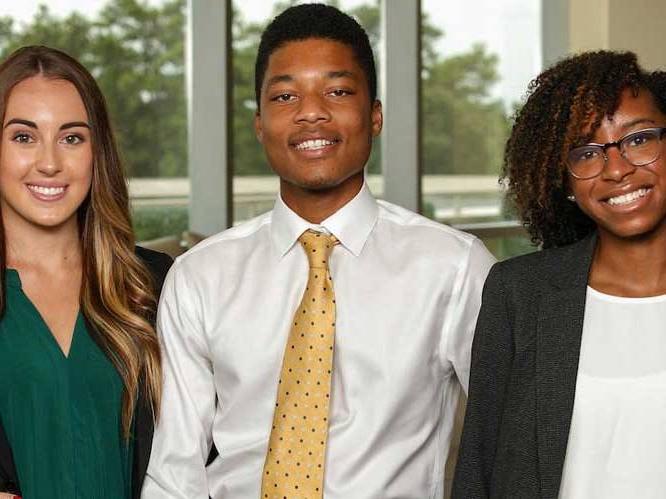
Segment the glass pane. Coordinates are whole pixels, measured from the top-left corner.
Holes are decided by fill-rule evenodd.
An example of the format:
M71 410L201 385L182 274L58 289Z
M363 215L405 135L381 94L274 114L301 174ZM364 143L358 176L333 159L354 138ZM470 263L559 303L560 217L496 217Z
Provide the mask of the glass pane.
M505 205L498 177L502 164L504 146L510 130L510 116L519 105L529 82L541 70L541 3L530 0L470 0L466 2L422 0L422 129L423 211L427 216L452 225L511 220L513 216L511 208ZM529 245L515 244L515 236L503 241L488 242L498 257L506 257L533 248Z
M0 58L4 58L13 50L24 45L43 44L64 50L84 64L96 78L106 98L130 181L130 192L132 196L137 240L178 234L187 228L187 191L182 192L182 186L187 184L187 137L184 54L185 0L154 0L147 2L116 0L51 0L39 6L34 2L3 2L0 8Z
M262 149L255 136L253 122L256 109L254 86L254 65L261 33L268 22L290 5L303 2L285 1L277 2L265 0L233 0L233 111L233 155L234 161L233 198L234 225L272 209L279 186L277 178L268 165ZM378 0L333 0L322 2L336 6L345 12L355 17L366 30L374 49L378 76L379 72L378 48L380 23L380 9ZM367 168L370 186L381 185L380 168L380 143L376 139Z

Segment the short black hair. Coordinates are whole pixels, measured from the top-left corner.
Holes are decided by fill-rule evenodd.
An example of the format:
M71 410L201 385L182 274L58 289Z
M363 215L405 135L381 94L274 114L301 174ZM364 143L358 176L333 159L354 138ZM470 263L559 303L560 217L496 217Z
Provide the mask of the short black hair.
M322 4L312 3L294 6L287 9L273 19L262 34L255 64L255 95L258 110L260 106L261 90L270 55L286 43L314 38L327 39L343 43L351 48L357 61L365 73L371 102L375 101L377 93L377 81L375 63L371 46L366 32L355 19L334 7Z

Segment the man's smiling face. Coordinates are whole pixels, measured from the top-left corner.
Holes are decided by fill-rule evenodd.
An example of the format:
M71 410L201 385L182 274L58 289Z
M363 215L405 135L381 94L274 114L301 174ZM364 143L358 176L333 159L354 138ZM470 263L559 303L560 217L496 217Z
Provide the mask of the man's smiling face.
M281 191L283 198L320 191L350 199L358 192L363 181L363 169L371 150L372 138L380 133L382 122L381 103L370 101L367 79L351 48L340 42L318 38L288 42L270 55L261 90L261 107L255 118L256 135L263 146L270 165L281 179Z

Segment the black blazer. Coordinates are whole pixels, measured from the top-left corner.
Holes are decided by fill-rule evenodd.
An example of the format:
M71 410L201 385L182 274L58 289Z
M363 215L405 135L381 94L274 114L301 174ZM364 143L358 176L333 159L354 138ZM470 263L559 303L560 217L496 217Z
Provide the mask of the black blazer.
M144 397L140 397L135 414L135 423L132 478L132 495L133 499L139 499L140 494L149 459L152 442L153 430L152 412L145 402ZM20 495L20 488L10 446L0 420L0 492L8 492ZM152 275L156 292L159 296L166 274L173 260L165 254L137 247L136 253L148 268Z
M528 499L557 499L570 429L581 342L588 275L597 236L591 235L581 241L564 247L542 251L496 264L491 270L484 287L483 300L473 343L469 398L453 488L452 499Z

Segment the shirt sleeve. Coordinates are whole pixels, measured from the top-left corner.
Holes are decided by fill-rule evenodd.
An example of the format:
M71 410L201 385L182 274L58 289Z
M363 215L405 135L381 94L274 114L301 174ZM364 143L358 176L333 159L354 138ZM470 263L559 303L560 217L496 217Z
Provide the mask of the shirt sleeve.
M164 380L160 415L155 430L150 461L141 495L142 499L208 499L209 495L205 466L212 444L212 425L215 411L216 395L211 358L200 313L200 296L189 286L186 271L178 261L171 269L166 279L158 308L157 327L161 342Z
M445 335L444 358L453 365L456 374L466 394L468 390L472 343L477 320L481 304L483 288L487 276L492 266L496 261L481 241L475 238L470 248L467 260L459 272L452 293L452 299L455 305L451 307L452 313L452 320L448 321L449 329Z
M491 497L491 481L495 471L494 467L500 426L513 358L513 334L508 315L505 287L503 283L503 274L500 266L494 266L488 277L483 294L483 304L479 317L473 344L471 375L467 407L453 484L452 497L460 498L487 499Z

